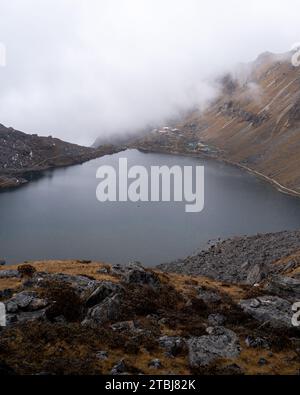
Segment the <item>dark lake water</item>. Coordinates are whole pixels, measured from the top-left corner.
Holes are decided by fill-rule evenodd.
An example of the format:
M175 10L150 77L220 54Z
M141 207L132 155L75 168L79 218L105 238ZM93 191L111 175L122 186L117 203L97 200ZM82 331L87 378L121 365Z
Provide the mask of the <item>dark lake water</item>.
M239 235L298 229L300 228L300 200L280 193L267 183L235 167L214 161L158 154L145 154L135 151L128 151L112 156L108 156L77 166L45 172L44 176L22 188L0 194L0 257L6 260L9 264L32 260L53 259L87 259L119 263L125 263L132 260L138 260L147 265L153 265L187 256L204 247L209 240ZM185 213L185 203L99 203L96 198L96 188L99 182L96 178L96 169L103 164L117 166L119 157L127 157L130 165L185 165L192 166L205 165L205 209L200 213L195 214Z

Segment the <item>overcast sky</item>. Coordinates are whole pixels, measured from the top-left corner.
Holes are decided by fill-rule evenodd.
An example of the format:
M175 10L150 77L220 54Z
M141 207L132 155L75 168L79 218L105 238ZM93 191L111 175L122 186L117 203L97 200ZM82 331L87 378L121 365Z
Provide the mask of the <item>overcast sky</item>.
M300 4L299 0L91 0L0 0L0 40L7 48L7 67L0 67L0 123L31 133L56 136L70 141L90 145L97 137L117 133L126 133L163 120L196 104L201 106L216 93L214 87L210 82L214 76L232 68L237 62L254 60L259 53L267 51L278 52L287 52L294 43L300 41Z

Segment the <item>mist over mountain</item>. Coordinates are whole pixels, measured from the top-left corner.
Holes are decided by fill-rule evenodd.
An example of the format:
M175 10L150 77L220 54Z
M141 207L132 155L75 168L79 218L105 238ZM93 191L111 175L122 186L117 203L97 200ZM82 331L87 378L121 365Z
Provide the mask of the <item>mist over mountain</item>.
M83 2L79 0L16 0L12 2L0 0L0 41L6 46L7 56L6 67L0 67L0 119L3 124L17 128L28 133L38 132L46 136L52 134L65 140L88 145L92 144L97 137L126 134L172 118L193 107L205 108L208 102L219 93L214 81L216 76L228 71L238 62L248 62L264 51L285 52L294 43L300 40L300 29L297 10L299 6L296 0L251 1L246 7L237 0L222 1L214 0L209 2L170 0L130 0L125 2L120 0L90 0Z
M0 40L7 49L6 67L0 67L0 120L4 125L16 127L27 133L38 133L45 136L52 135L62 139L86 145L115 143L120 144L127 142L129 136L143 135L150 130L164 124L175 123L193 111L201 113L223 94L223 79L230 73L243 85L253 71L253 59L267 48L275 51L287 51L300 35L296 15L297 3L291 0L286 3L265 1L259 5L255 0L246 10L237 1L231 0L224 5L221 1L214 0L208 4L190 0L183 7L180 1L165 1L162 5L157 1L131 1L126 3L119 1L89 1L83 5L80 1L45 1L42 6L37 0L15 1L13 5L0 0L1 15ZM264 87L257 83L247 81L247 97L258 105L264 94Z

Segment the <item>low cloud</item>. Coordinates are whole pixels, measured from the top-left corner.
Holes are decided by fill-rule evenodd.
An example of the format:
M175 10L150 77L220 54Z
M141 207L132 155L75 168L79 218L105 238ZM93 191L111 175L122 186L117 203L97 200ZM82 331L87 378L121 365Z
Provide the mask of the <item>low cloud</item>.
M6 68L0 67L0 122L27 132L35 132L45 135L51 134L64 139L88 145L93 143L97 137L128 133L162 122L194 106L204 107L218 92L214 83L215 76L232 69L236 63L253 60L259 53L264 51L283 52L289 50L292 44L300 40L300 26L298 18L300 8L298 0L255 0L247 3L234 0L202 0L42 0L0 0L0 40L6 47Z

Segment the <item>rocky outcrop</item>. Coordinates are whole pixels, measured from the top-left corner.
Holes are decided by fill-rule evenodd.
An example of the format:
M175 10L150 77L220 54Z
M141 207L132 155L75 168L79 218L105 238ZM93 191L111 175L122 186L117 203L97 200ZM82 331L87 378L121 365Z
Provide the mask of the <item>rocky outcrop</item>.
M17 294L7 301L6 300L5 304L7 315L7 324L10 325L29 321L33 321L41 319L45 317L46 308L49 304L47 300L39 298L35 292L30 292L24 291Z
M105 300L107 298L112 296L121 291L121 287L120 286L110 282L104 282L95 289L87 299L86 302L86 306L89 308L94 307L94 306L99 304Z
M274 328L293 328L292 321L293 312L292 309L292 304L286 300L275 296L263 296L256 298L247 300L243 300L239 303L244 312L248 314L265 325L269 325Z
M2 270L4 271L0 271L0 279L16 278L20 278L21 277L18 271L16 270Z
M266 278L268 274L268 270L265 266L264 264L256 264L249 270L246 281L246 284L251 285L259 284L260 283Z
M210 333L207 336L195 337L187 341L189 353L189 363L192 368L196 368L209 365L222 358L229 359L236 358L240 352L240 347L237 335L232 331L223 327L216 327L212 328L208 328L206 332Z
M240 284L233 285L204 277L173 274L145 268L139 263L135 262L122 266L112 266L94 263L85 264L75 261L73 270L71 263L60 263L63 272L49 274L42 263L32 264L31 277L0 277L0 297L6 311L6 326L0 332L0 360L20 374L39 374L45 372L52 374L153 374L157 372L161 374L244 374L256 372L285 373L294 374L299 367L297 350L299 346L299 331L292 320L293 311L292 306L293 302L287 295L296 294L297 284L293 278L266 277L259 286ZM30 268L25 265L17 268L15 275ZM24 354L31 364L23 364ZM271 283L273 288L272 296L267 288ZM5 288L9 283L13 289ZM276 271L282 264L276 264ZM7 271L0 267L0 273ZM276 363L272 364L272 355Z
M192 275L201 275L213 278L220 281L224 281L232 283L243 283L253 285L262 281L268 276L283 271L287 271L287 263L282 267L273 264L283 258L287 257L300 250L300 231L292 231L290 232L284 232L265 234L259 234L255 236L247 237L237 237L225 241L221 241L194 256L187 257L186 259L157 266L162 270L168 272L174 272ZM291 261L294 268L300 266L296 261Z
M265 287L266 291L279 296L287 298L292 301L300 300L300 280L289 277L278 275L274 275L269 278L267 283Z
M106 298L103 302L97 305L89 310L87 316L82 324L86 326L99 326L111 321L117 321L120 317L121 298L120 295L114 295L114 296Z

